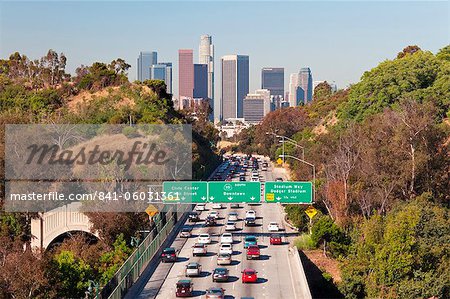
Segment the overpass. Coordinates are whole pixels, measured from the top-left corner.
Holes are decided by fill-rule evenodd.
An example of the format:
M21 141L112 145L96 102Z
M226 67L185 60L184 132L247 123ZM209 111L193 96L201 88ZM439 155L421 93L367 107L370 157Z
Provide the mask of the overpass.
M77 205L81 206L81 203L72 203L40 214L39 218L31 220L31 232L32 238L31 243L31 247L37 247L45 250L56 238L70 232L84 232L92 234L98 237L97 232L91 233L92 224L89 220L88 216L81 212L78 212Z

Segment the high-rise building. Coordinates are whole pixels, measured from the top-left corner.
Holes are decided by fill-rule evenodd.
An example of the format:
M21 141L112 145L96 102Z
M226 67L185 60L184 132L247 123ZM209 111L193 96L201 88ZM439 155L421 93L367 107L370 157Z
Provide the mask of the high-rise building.
M258 89L253 94L249 94L244 98L243 105L243 116L246 122L253 123L259 123L264 117L266 115L270 112L271 108L271 100L270 91L267 89Z
M208 97L208 65L206 64L194 64L194 87L193 96L194 98L198 98L207 99Z
M297 89L299 82L299 75L298 73L294 73L290 75L289 92L289 105L290 107L294 107L297 106Z
M243 55L227 55L222 57L221 62L222 72L221 104L220 119L223 120L231 118L243 118L243 101L249 90L249 56Z
M179 52L179 78L178 82L179 86L179 99L182 103L184 98L189 100L193 99L194 83L194 74L193 53L193 49L181 49L177 52Z
M266 68L262 68L261 75L261 88L263 89L267 89L269 90L271 95L280 96L284 96L284 68L278 68L264 67Z
M172 94L172 63L160 62L162 63L152 65L150 68L150 79L163 80L166 84L167 89L167 93Z
M304 93L304 99L303 97L304 104L308 103L308 102L312 101L313 89L313 81L311 71L309 67L305 67L300 69L299 76L298 86L301 87Z
M218 102L215 106L214 99L214 46L212 43L212 37L209 35L201 35L200 39L199 52L199 64L206 64L208 71L208 92L207 97L211 99L212 107L211 107L214 111L214 106L220 107ZM219 119L219 114L218 114L213 117L218 121Z
M157 52L140 52L140 54L137 60L137 79L142 82L143 81L150 79L150 69L152 65L156 65L157 63Z

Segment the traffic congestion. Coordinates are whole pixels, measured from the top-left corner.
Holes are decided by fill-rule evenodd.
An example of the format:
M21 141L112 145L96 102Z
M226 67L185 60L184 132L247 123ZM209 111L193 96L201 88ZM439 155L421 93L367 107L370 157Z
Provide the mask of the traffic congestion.
M189 213L187 221L181 229L178 237L172 246L164 249L161 256L161 262L173 264L156 297L161 298L191 297L204 298L294 298L292 282L288 277L290 276L287 256L289 237L294 234L284 227L282 217L282 207L278 204L265 204L256 202L249 204L238 203L226 204L216 203L196 204L194 211ZM234 156L225 157L224 161L211 176L210 181L258 181L262 184L266 181L282 181L286 179L285 175L274 167L266 157ZM263 194L263 186L260 193Z

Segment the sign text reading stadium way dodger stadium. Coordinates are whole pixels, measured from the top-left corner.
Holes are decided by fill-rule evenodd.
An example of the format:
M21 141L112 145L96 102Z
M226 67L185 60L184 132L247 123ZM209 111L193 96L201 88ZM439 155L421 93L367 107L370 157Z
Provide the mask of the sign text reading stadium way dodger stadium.
M313 197L312 186L312 182L266 182L265 185L264 200L268 203L277 203L275 202L284 203L312 203Z

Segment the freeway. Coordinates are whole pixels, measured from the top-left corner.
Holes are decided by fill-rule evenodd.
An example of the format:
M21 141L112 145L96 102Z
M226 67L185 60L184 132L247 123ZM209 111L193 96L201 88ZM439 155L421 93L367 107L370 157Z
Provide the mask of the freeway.
M160 263L155 272L137 298L175 298L175 286L178 280L185 278L184 272L187 263L198 262L203 267L200 277L192 277L194 291L193 298L205 298L205 290L213 286L218 286L225 289L226 298L252 297L257 298L286 298L293 299L299 297L294 273L293 259L287 247L295 234L289 227L283 228L281 204L262 204L250 205L240 204L240 208L231 209L229 205L225 205L219 212L221 218L216 226L210 227L204 227L202 221L194 224L189 224L192 228L192 236L188 239L177 237L171 246L178 250L178 261L174 263ZM233 232L234 241L233 246L232 264L228 266L217 266L216 262L220 244L220 236L225 231L224 226L227 216L230 211L238 212L239 218L237 225L237 230ZM243 240L244 236L249 234L257 236L261 252L260 260L246 260ZM197 241L197 236L201 233L210 233L213 242L208 246L208 253L204 256L192 257L192 247ZM269 245L268 222L277 222L282 229L283 245ZM265 171L259 170L260 176L260 181L272 181L280 177L286 180L287 176L283 169L275 168L271 166ZM230 277L228 282L212 283L212 271L218 267L228 267ZM243 284L241 278L241 271L246 268L254 268L258 273L258 281L253 284ZM250 209L255 210L257 215L256 226L244 227L245 212ZM211 204L207 204L207 210L200 213L200 219L204 219L212 209ZM229 174L225 172L220 178L224 179ZM250 181L250 175L248 171L245 178ZM238 180L238 176L232 180Z

